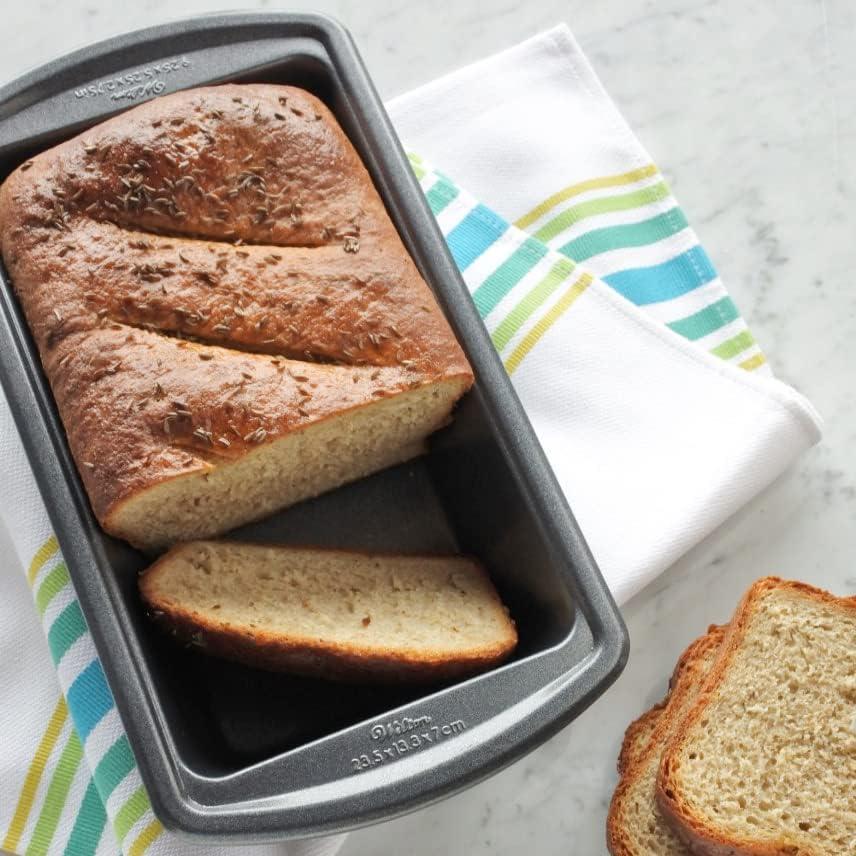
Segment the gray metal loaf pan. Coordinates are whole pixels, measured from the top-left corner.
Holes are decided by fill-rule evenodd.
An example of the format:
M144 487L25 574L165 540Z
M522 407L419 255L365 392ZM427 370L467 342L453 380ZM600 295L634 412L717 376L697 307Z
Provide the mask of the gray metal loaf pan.
M0 180L30 155L146 98L197 85L228 81L284 82L305 87L325 99L360 153L408 249L443 307L474 368L477 384L461 403L452 424L433 438L428 456L309 501L240 531L239 536L263 540L397 551L466 552L482 558L517 623L521 642L513 660L492 672L449 686L390 688L347 686L260 672L176 648L153 631L138 600L135 581L145 557L100 531L78 478L39 359L5 272L0 272L0 374L156 813L169 829L217 842L258 841L332 833L388 818L457 792L520 757L571 721L611 684L626 662L626 630L432 217L354 45L343 27L324 17L273 13L221 15L168 24L108 40L41 67L0 89Z

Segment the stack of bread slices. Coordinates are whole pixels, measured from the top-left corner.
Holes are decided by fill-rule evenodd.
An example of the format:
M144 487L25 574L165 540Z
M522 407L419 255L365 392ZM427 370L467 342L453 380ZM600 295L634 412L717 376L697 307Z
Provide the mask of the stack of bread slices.
M611 804L607 826L607 845L612 856L669 856L673 854L795 856L827 856L856 853L856 598L838 598L810 586L770 577L757 581L745 596L728 626L714 627L688 647L677 664L667 698L634 722L627 730L618 763L620 780Z

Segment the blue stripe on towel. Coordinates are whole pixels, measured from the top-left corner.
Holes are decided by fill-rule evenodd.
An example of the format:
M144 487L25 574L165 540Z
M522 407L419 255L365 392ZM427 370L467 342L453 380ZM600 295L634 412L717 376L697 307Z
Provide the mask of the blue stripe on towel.
M708 255L699 245L666 262L655 266L629 269L608 275L603 278L607 283L626 298L637 305L645 305L675 298L711 281L717 276Z

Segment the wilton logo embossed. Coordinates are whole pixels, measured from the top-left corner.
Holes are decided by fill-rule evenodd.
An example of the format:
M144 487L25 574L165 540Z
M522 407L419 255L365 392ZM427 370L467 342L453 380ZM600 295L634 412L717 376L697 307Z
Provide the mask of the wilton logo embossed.
M162 61L140 69L127 72L116 77L102 80L74 90L75 97L79 99L106 96L113 100L136 100L160 94L166 89L167 84L161 77L190 67L192 63L186 56Z
M383 723L378 723L371 727L371 736L372 740L382 741L387 740L413 730L421 726L428 725L432 722L432 718L428 715L416 718L404 717Z
M361 772L423 749L466 730L466 723L459 719L438 725L434 725L429 715L415 718L404 717L386 722L377 723L370 728L370 736L372 741L388 744L351 758L349 762L354 772Z

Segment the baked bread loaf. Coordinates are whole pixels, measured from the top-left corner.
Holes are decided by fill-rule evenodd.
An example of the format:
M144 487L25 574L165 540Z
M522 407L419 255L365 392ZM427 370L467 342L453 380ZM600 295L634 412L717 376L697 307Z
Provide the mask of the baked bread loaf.
M706 635L694 641L679 659L670 684L670 692L666 700L641 717L628 728L619 762L620 780L611 802L607 823L607 846L611 856L685 856L691 852L669 825L659 810L656 798L656 781L663 749L680 725L684 716L695 700L721 647L725 629L713 625Z
M768 854L772 856L827 856L856 853L856 631L856 598L839 598L801 583L769 578L758 581L744 597L730 625L720 653L701 692L663 754L657 785L658 804L672 826L695 854Z
M380 555L301 547L273 546L225 541L209 541L176 545L138 578L140 591L153 616L166 629L205 652L259 668L354 681L433 681L463 677L499 664L509 656L518 642L515 627L483 568L473 559L451 556Z
M324 103L293 86L223 85L186 91L147 102L37 156L17 169L0 188L0 248L50 381L73 454L96 515L107 531L146 549L212 535L421 453L427 435L446 423L455 402L472 384L471 369L430 291L406 252L360 159Z

